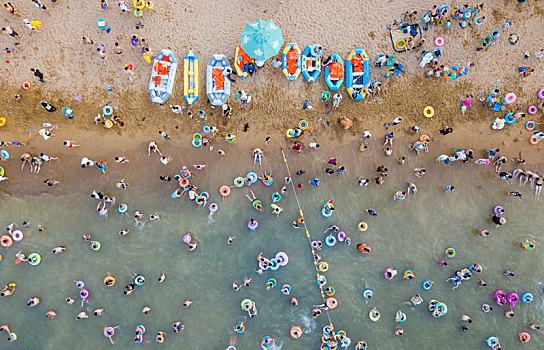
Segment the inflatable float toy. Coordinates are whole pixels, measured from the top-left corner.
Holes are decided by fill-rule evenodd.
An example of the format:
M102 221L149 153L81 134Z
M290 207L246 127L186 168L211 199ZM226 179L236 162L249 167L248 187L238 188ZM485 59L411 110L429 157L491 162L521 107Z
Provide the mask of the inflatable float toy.
M371 289L367 288L362 292L362 294L363 298L367 299L371 299L373 295L373 291Z
M0 151L0 158L4 161L6 161L10 159L10 155L8 151L4 149Z
M445 250L445 254L448 258L452 258L455 257L456 253L455 249L450 247Z
M234 63L235 69L238 75L243 78L247 77L249 74L249 66L252 65L254 66L254 59L249 56L241 47L241 43L238 43L236 48L235 53Z
M90 244L90 248L95 251L97 251L101 249L101 243L97 241L91 241Z
M300 58L301 62L301 72L304 77L308 82L315 82L321 73L322 65L322 61L323 47L318 44L311 44L306 47L302 53Z
M221 106L226 103L230 95L231 87L231 80L223 74L227 69L231 70L230 64L224 54L214 54L207 65L207 75L206 85L208 98L212 106Z
M278 252L275 256L276 262L277 260L278 265L282 267L287 265L289 260L288 257L288 255L284 252Z
M298 326L293 326L290 330L290 334L292 338L296 339L300 338L303 332L301 328Z
M524 343L528 343L531 339L531 337L529 333L525 332L520 332L518 335L520 342Z
M19 241L23 240L24 236L22 231L20 230L14 230L11 234L12 239L13 237L13 241L19 242Z
M344 83L345 74L344 63L341 57L336 53L331 54L331 55L332 63L324 67L324 73L325 81L330 90L335 91L339 90L340 86Z
M327 217L327 218L332 216L334 210L334 206L331 203L327 203L321 210L322 216Z
M544 100L544 88L540 88L542 89L538 90L537 95L539 99Z
M28 81L23 81L21 87L22 85L22 89L26 90L30 90L31 88L31 83Z
M166 49L162 49L154 60L149 83L149 92L152 102L157 103L161 105L165 103L168 98L172 95L177 67L177 60L174 55L173 51Z
M442 37L441 38L440 36L435 38L434 43L436 47L442 47L444 45L445 41Z
M301 53L300 49L296 43L287 43L282 53L282 71L288 80L296 80L301 72L301 58L300 60Z
M238 188L240 188L244 186L245 184L244 178L242 177L236 177L233 182L234 185Z
M517 293L513 292L513 293L508 294L507 298L507 302L510 304L511 308L514 308L516 303L519 302L519 297Z
M504 214L504 210L502 206L495 206L493 210L493 213L498 216L502 216L500 215Z
M432 118L434 115L434 108L431 106L426 106L423 110L423 115L427 118Z
M274 278L269 278L266 283L266 289L269 290L275 287L277 283L276 279Z
M250 172L248 173L247 173L245 178L246 184L250 185L251 184L256 183L258 181L258 177L256 173L254 172Z
M513 93L509 93L505 95L504 102L507 104L511 104L515 102L516 100L516 95Z
M431 289L433 284L434 284L434 282L430 280L426 280L428 281L424 281L422 285L423 289L427 291Z
M502 305L506 304L507 300L506 299L506 293L502 290L496 290L493 296L494 298L494 299L498 305Z
M504 118L506 124L510 125L516 122L516 118L511 118L515 115L514 114L513 112L510 112L506 114Z
M358 245L357 243L357 250L365 254L367 254L371 252L371 247L363 243L359 243Z
M219 192L222 197L227 197L229 196L231 191L229 186L224 185L220 187Z
M489 347L493 349L498 349L500 348L500 344L498 338L495 336L491 336L486 339L486 343L488 346Z
M378 312L376 308L373 308L369 313L369 319L374 322L376 322L381 318L381 314Z
M522 242L522 247L527 250L533 250L536 246L534 242L529 240L524 240L526 241Z
M528 292L527 292L523 294L522 295L521 299L524 303L528 304L532 302L534 298L532 293Z
M36 266L40 264L42 259L41 255L38 253L37 252L29 254L28 259L28 263L33 266Z
M370 83L369 79L370 69L369 58L366 52L363 48L354 48L347 57L346 64L346 89L349 95L355 100L364 100L367 94L363 89Z
M337 242L337 238L331 234L327 236L326 236L325 240L325 244L330 247L331 247L335 246Z
M329 267L328 263L327 263L323 261L321 261L317 266L318 271L320 272L324 272L328 271Z
M111 287L115 285L116 281L115 277L109 275L105 277L103 281L104 285L108 287Z
M357 226L358 228L361 232L365 232L368 228L368 224L366 222L362 221L360 222L359 222Z
M532 105L533 106L529 106L527 111L528 111L529 114L532 115L536 114L538 110L536 106Z
M253 220L253 219L249 221L247 225L248 227L251 231L255 231L259 224L257 220Z
M195 103L199 96L199 64L197 56L193 50L189 50L184 58L184 97L187 103L191 105Z
M525 125L526 130L531 131L535 129L536 127L536 123L533 121L527 121Z
M122 214L126 213L128 209L128 205L125 203L121 203L118 207L118 211L121 215Z
M5 248L7 248L11 247L13 243L13 238L12 240L11 236L6 235L2 235L0 238L0 245Z

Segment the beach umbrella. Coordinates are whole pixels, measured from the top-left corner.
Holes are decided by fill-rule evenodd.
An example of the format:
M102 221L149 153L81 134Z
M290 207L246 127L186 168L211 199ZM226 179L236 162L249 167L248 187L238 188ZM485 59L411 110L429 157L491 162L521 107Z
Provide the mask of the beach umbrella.
M241 35L241 47L250 57L260 61L264 61L272 56L277 55L284 42L281 29L272 21L274 20L264 21L260 19L252 23L247 23L244 31Z

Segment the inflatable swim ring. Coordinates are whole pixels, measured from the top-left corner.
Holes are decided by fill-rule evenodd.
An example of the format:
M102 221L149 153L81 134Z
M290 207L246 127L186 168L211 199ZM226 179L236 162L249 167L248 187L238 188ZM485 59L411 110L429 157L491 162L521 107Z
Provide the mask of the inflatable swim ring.
M505 96L504 100L507 104L511 104L515 102L516 100L516 95L513 93L509 93Z
M277 261L279 266L285 266L288 264L289 258L288 260L288 255L284 252L278 252L275 257L276 261Z
M115 285L116 280L114 276L109 275L105 277L103 281L104 285L108 286L106 287L111 287Z
M362 296L366 299L371 299L373 295L373 291L371 289L367 288L362 292Z
M238 188L243 187L245 183L244 178L242 177L236 177L234 180L234 185Z
M28 261L30 265L35 266L40 264L42 259L41 255L38 253L31 253L28 257Z
M377 308L373 308L369 313L369 317L371 321L376 322L380 319L381 315L376 309Z
M510 112L505 115L505 123L509 125L514 124L516 120L515 116L514 118L511 117L515 115L514 114L513 112Z
M328 235L325 239L325 242L327 246L332 247L336 245L337 241L336 237L331 234L332 235Z
M306 130L308 127L308 122L305 120L300 120L298 125L301 130Z
M440 37L435 38L434 42L435 46L440 47L442 47L443 46L445 42L443 38L439 36Z
M528 304L532 302L534 298L532 293L528 292L527 292L523 294L521 299L524 303Z
M0 127L2 127L6 124L7 120L5 117L0 117Z
M298 326L293 326L290 330L290 334L292 338L297 339L301 337L302 333L302 329Z
M145 6L145 2L142 0L134 0L133 3L134 7L138 10L142 10Z
M434 282L430 280L426 280L428 281L424 281L422 285L423 289L427 291L431 289L433 284L434 284Z
M121 203L118 207L118 212L121 214L126 213L128 209L128 205L125 203Z
M6 235L2 235L0 238L0 245L5 248L8 248L12 246L13 242L11 236Z
M434 110L432 106L427 106L423 109L423 113L426 118L432 118L434 115Z
M537 124L533 121L527 121L525 125L526 130L531 131L535 129L536 125Z
M452 258L455 257L456 253L455 249L450 247L445 250L445 253L448 258Z
M534 242L529 240L527 240L522 243L522 247L527 250L533 250L536 246Z
M210 133L211 131L211 130L210 126L206 125L205 124L202 128L202 131L206 134Z
M231 191L229 187L225 185L221 187L220 188L219 192L222 197L226 197L229 196Z
M529 140L529 142L533 145L535 145L539 143L540 139L533 137L532 136Z
M109 105L105 105L103 108L102 113L103 111L104 116L111 116L113 113L113 108Z
M10 159L10 155L8 151L4 149L3 148L0 152L0 156L3 160L7 160Z
M529 106L528 109L528 113L531 115L533 115L537 113L537 111L538 111L536 106L532 105L533 106Z
M329 268L328 263L327 263L323 261L321 262L317 265L317 269L321 272L325 272L328 271Z
M17 242L22 240L24 237L23 232L20 230L16 230L12 232L11 235L13 239L13 240Z
M404 50L406 47L406 40L404 39L400 39L395 43L395 47L400 50Z
M90 246L92 250L96 251L100 250L101 246L100 242L96 241L91 241L91 245Z
M31 83L28 81L23 81L22 84L22 88L25 90L30 90L31 87Z
M501 216L504 212L504 211L503 207L499 206L495 206L493 210L493 213L498 216Z
M528 343L531 339L531 337L529 333L525 332L520 332L518 336L519 336L519 338L520 342L524 343Z
M538 98L544 100L544 88L543 88L539 90L537 94Z

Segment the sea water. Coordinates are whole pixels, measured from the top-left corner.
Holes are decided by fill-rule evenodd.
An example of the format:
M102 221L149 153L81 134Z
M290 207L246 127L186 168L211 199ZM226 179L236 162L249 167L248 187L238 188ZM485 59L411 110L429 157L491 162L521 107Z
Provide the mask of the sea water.
M77 185L71 191L47 189L48 194L1 197L1 225L28 220L32 227L23 229L25 240L1 251L0 283L17 282L15 295L0 298L0 322L18 334L18 341L8 344L7 335L0 337L1 348L33 349L106 348L112 345L103 335L104 326L119 326L113 337L116 348L134 348L135 327L141 323L147 328L144 347L223 349L234 343L238 349L259 349L262 335L274 337L278 349L318 349L321 343L321 329L331 318L336 330L345 329L353 344L364 339L371 349L429 349L448 348L485 349L485 338L496 334L505 349L520 348L517 333L528 329L528 323L541 323L543 306L540 269L544 255L540 239L544 216L529 187L499 180L491 167L468 164L434 164L434 155L408 157L407 164L399 166L394 158L384 158L378 145L367 153L359 153L351 144L303 154L285 153L295 182L306 184L297 194L312 238L324 241L326 228L335 223L354 241L350 247L341 242L318 252L330 267L324 275L335 289L339 307L312 320L312 306L322 303L310 246L303 229L295 230L290 223L298 217L298 208L291 187L278 204L285 209L278 219L270 212L271 194L280 189L287 174L278 145L266 147L262 165L253 165L251 150L232 146L224 158L195 149L167 149L177 162L164 168L155 156L147 157L143 143L128 165L110 165L106 177L94 169L80 169L77 157L62 160L64 169L75 169L63 179ZM191 167L204 159L208 165L205 171L193 171L191 182L212 195L208 203L216 202L220 209L208 220L209 211L188 200L187 195L175 200L170 197L177 184L158 181L158 174L178 172L182 164ZM250 171L273 173L274 183L270 188L259 182L249 187L233 188L230 197L220 198L218 187L232 184L233 179ZM507 307L494 304L493 294L496 289L519 293L532 292L536 300L531 304L517 303L513 320L504 318ZM128 214L120 215L113 206L105 218L96 214L97 201L89 196L93 189L100 190L129 205ZM260 275L255 272L257 253L270 258L281 250L289 255L289 265ZM474 262L482 265L484 270L453 291L446 279ZM384 184L359 187L356 179L362 175L372 180L380 163L390 168ZM26 253L39 252L43 257L41 265L14 264L15 253L20 250ZM347 168L347 174L326 176L323 171L331 155ZM490 220L494 205L503 205L508 222L497 230ZM448 305L448 314L434 319L426 307L432 298ZM394 192L406 189L407 180L418 185L418 193L400 202L393 199ZM142 274L147 281L128 296L122 293L134 273ZM402 337L394 336L395 314L400 308L407 316ZM239 305L246 297L256 302L258 316L250 319ZM136 224L132 216L135 210L141 210L145 217L159 212L160 220ZM83 280L90 293L89 301L82 306L75 280ZM300 304L293 307L279 288L288 282ZM321 216L322 203L334 197L335 212L329 219ZM266 210L262 214L251 208L250 189L262 200ZM100 251L92 251L81 236L87 233L102 243ZM198 250L191 252L181 238L191 232L198 242ZM532 341L523 348L540 349L544 345L538 332L531 331ZM388 282L382 274L386 267L397 267L400 275ZM461 332L460 314L469 314L473 320L467 332ZM253 278L252 286L233 291L232 282L242 283L245 276ZM296 325L305 329L301 339L291 339L289 329ZM415 308L404 303L419 293L425 302ZM538 247L531 251L520 248L521 240L533 239ZM373 252L363 256L355 247L358 242L369 244ZM114 287L106 287L102 281L109 272L118 279ZM367 314L375 306L383 317L377 322L371 322ZM130 185L127 190L115 189L114 183L124 176ZM413 168L426 166L428 171L421 180L414 177ZM185 324L185 330L175 335L170 325L177 320ZM25 303L31 296L40 296L41 304L31 309ZM244 321L247 330L241 335L233 333L233 325ZM153 342L158 330L167 331L165 344ZM315 175L322 179L320 187L312 188L306 182ZM255 233L246 227L250 217L260 221ZM452 247L458 252L454 258L444 259L444 249ZM275 277L279 284L269 291L264 284L268 278ZM361 293L368 286L375 294L367 303ZM407 268L417 277L409 282L400 277ZM50 250L58 245L66 245L66 253L55 255ZM481 237L476 234L479 227L488 227L491 236ZM422 290L424 280L435 281L431 291ZM356 224L364 219L370 227L361 233ZM482 303L491 304L494 310L486 314L481 311ZM53 321L45 318L48 310L56 310L58 315ZM89 312L89 319L75 320L80 310ZM94 317L91 312L98 307L106 308L102 316ZM508 196L508 191L522 191L523 199ZM502 276L505 268L515 272L513 279ZM443 192L444 185L455 185L455 193ZM379 216L371 218L364 209L374 208ZM162 284L156 280L162 270L168 276ZM188 298L195 303L185 310L181 304ZM308 172L299 178L293 174L301 168ZM117 234L123 228L131 229L127 237ZM65 303L66 296L77 300L72 306ZM152 308L147 316L140 311L146 305ZM477 286L479 277L487 282L487 287ZM226 243L228 235L236 236L232 245ZM46 226L46 233L38 232L37 225ZM442 259L449 261L447 267L437 264Z

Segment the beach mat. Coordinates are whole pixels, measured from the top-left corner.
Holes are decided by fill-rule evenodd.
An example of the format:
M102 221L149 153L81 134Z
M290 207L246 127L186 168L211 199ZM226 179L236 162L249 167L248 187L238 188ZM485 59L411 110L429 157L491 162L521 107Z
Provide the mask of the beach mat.
M390 30L390 35L392 44L394 51L399 52L405 52L407 49L398 49L395 44L400 40L406 40L410 35L414 37L414 42L416 42L422 35L421 27L417 24L405 24L397 28Z

